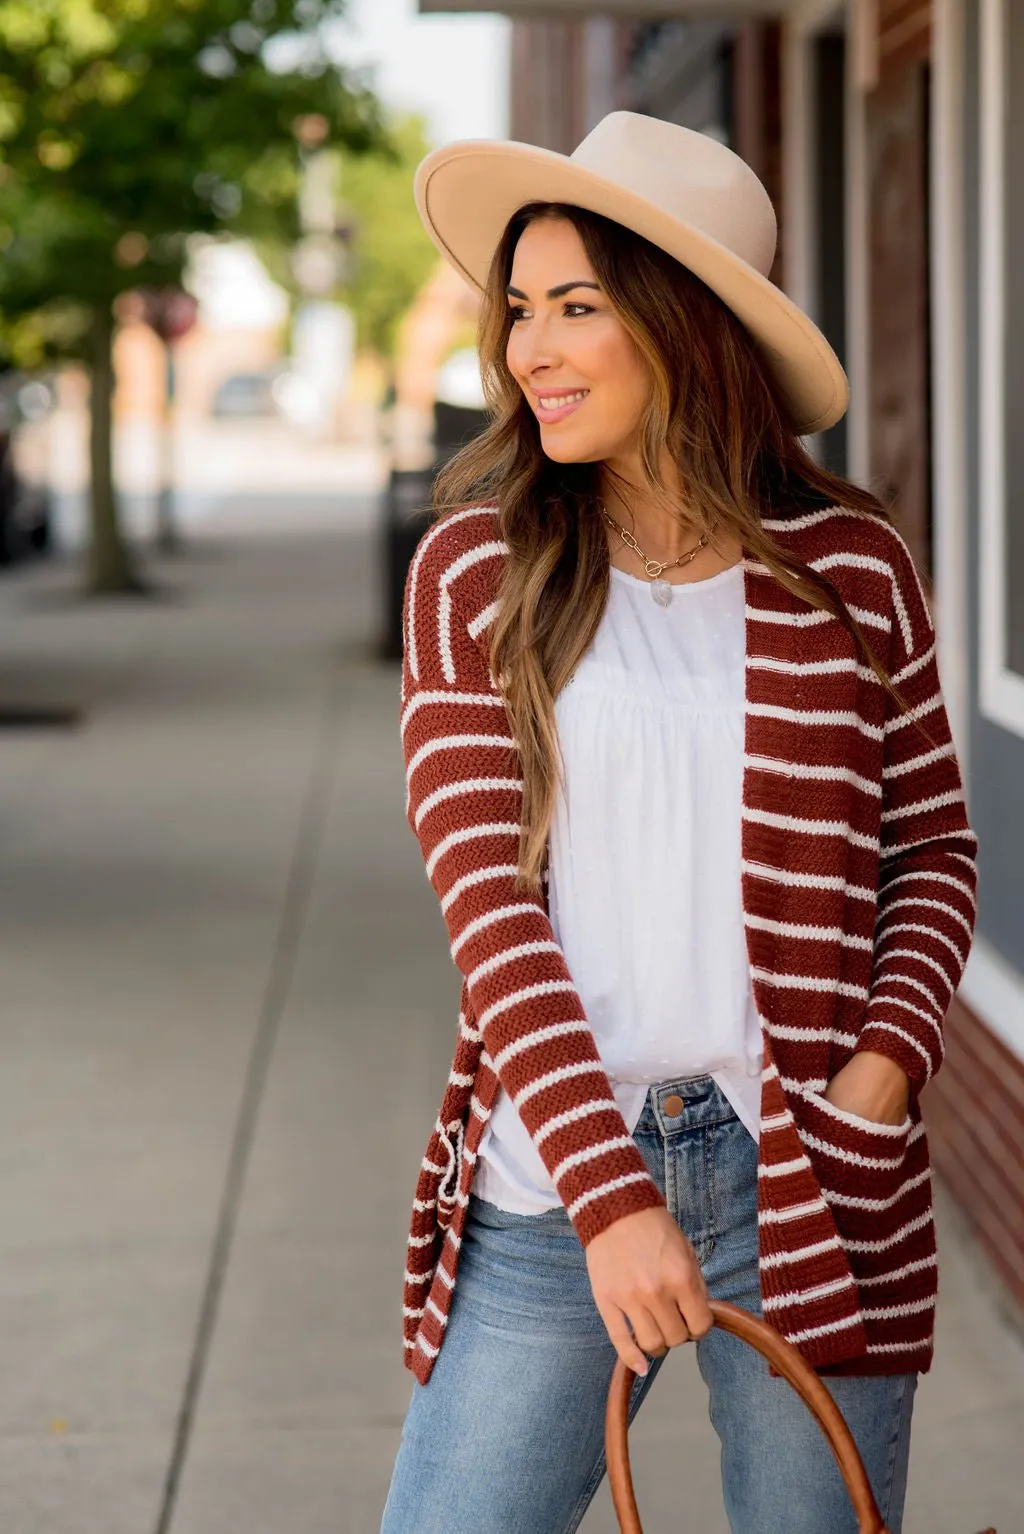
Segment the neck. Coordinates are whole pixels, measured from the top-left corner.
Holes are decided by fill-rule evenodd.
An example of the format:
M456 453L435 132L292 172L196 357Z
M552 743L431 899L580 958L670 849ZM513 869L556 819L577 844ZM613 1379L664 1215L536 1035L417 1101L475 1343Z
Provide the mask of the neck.
M639 458L608 460L606 465L613 473L601 473L599 493L609 514L631 533L650 556L662 560L673 560L688 551L700 535L700 530L687 512L683 503L678 469L664 453L660 473L671 497L668 503L644 485ZM610 528L611 535L617 540L619 536Z

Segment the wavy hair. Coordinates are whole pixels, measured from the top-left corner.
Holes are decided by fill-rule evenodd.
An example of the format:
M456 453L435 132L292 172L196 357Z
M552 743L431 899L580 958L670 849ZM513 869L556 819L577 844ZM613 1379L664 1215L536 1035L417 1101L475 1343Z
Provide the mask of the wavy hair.
M892 682L831 580L776 544L762 525L766 517L839 504L887 520L877 497L816 463L802 445L760 353L744 326L710 288L669 254L613 220L570 204L535 202L520 208L509 221L493 256L481 304L477 342L489 424L440 470L432 499L438 517L480 501L495 503L508 554L490 634L490 664L507 708L522 764L523 792L518 882L528 889L539 890L550 826L563 775L553 705L595 635L610 585L608 537L599 502L600 464L553 462L542 450L538 423L505 359L511 324L506 292L518 239L538 219L566 219L575 227L601 286L643 358L651 383L637 433L645 488L670 511L679 512L658 467L665 447L678 470L689 526L712 537L719 529L738 538L746 556L762 561L785 588L812 606L830 611L847 628L859 657L902 704Z

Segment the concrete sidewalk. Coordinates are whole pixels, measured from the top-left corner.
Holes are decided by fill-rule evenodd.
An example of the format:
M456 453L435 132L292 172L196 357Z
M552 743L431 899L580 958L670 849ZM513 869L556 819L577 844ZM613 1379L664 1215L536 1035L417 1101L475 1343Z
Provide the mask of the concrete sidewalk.
M402 813L396 671L372 660L378 580L369 501L352 501L335 529L284 504L243 540L210 518L186 557L162 570L174 599L94 605L74 600L72 574L45 567L0 583L1 703L80 703L80 728L3 734L0 752L2 1037L0 1298L6 1387L0 1400L0 1530L20 1534L376 1534L412 1378L401 1366L401 1280L409 1199L451 1057L458 990L435 901ZM1023 1528L1024 1352L943 1203L940 1361L920 1390L906 1534L969 1534L993 1520L1004 1534ZM690 1349L667 1364L633 1433L634 1472L646 1528L722 1531L716 1451ZM605 1487L584 1523L585 1534L614 1534Z

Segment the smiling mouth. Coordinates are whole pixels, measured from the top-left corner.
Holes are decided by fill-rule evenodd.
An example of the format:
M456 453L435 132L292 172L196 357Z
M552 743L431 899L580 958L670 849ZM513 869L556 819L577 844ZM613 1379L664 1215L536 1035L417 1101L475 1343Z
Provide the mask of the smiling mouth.
M538 396L539 402L544 409L556 409L570 403L582 400L589 391L585 390L580 390L569 394Z
M562 420L575 411L588 396L590 390L579 390L571 393L536 396L535 412L541 423L549 423Z

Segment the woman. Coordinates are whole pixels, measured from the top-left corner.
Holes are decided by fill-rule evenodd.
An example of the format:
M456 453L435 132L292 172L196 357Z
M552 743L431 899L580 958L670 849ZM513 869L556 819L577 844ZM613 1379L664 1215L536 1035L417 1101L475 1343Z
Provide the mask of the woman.
M709 1294L765 1314L824 1374L856 1437L887 1526L900 1529L916 1378L931 1362L936 1273L927 1148L917 1095L942 1061L941 1021L965 963L973 926L975 849L939 686L931 619L907 549L872 495L817 466L797 437L835 422L846 407L846 378L822 336L766 278L776 244L772 205L750 169L714 140L653 119L615 112L568 158L516 144L460 143L429 155L417 174L417 203L432 238L483 291L479 346L493 423L443 471L436 491L442 517L423 539L407 580L402 705L409 811L465 982L454 1063L416 1187L405 1286L405 1360L416 1377L383 1520L384 1534L563 1534L576 1529L604 1473L602 1413L616 1353L637 1375L629 1409L635 1414L669 1348L694 1338L721 1452L725 1510L736 1534L836 1534L856 1527L830 1453L804 1409L751 1351L710 1326Z

